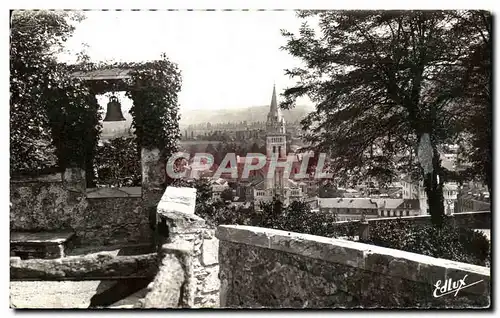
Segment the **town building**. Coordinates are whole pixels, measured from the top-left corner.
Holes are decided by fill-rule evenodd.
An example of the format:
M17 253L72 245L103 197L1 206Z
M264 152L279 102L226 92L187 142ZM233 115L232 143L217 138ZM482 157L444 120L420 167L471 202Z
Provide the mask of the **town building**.
M299 182L292 179L293 173L297 173L300 166L300 158L291 158L288 156L297 156L294 154L287 154L286 125L285 121L278 106L275 85L272 94L271 102L266 124L266 164L255 177L255 182L251 185L252 197L258 210L260 202L272 200L274 196L281 198L285 206L294 200L297 200L303 197L303 187L299 186ZM290 171L285 171L285 167L279 167L271 168L271 161L274 157L278 162L282 162L293 159L294 164ZM269 169L274 170L271 176L268 176Z
M420 209L420 214L424 215L429 213L426 191L422 181L413 181L409 178L404 178L402 182L402 199L414 199L419 201ZM455 213L457 210L457 197L459 188L458 187L458 183L454 182L446 182L443 186L443 194L444 202L443 200L445 214L449 215Z
M217 200L221 199L221 195L225 190L230 189L231 189L227 180L220 178L216 179L211 179L210 182L212 190L212 199Z
M420 215L419 201L410 199L389 199L353 198L318 198L318 203L319 211L323 213L332 213L336 215L338 221L348 221L361 219L363 216L367 219L385 217L396 217Z
M485 185L480 184L472 182L467 183L459 191L457 198L457 208L458 212L486 211L491 211L490 193Z

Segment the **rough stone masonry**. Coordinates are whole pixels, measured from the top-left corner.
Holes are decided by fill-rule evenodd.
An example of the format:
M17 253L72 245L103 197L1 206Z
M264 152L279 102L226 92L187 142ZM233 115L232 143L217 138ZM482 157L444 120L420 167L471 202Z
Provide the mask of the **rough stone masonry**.
M220 239L220 251L221 307L240 308L431 308L486 308L490 307L491 287L489 268L446 260L362 243L256 227L224 225L218 227L216 236ZM475 283L457 292L435 295L435 287L438 282L442 283L451 280L456 282L463 279L468 284Z
M219 296L220 282L218 276L219 272L218 257L218 240L215 236L215 230L207 226L204 220L193 213L189 213L172 210L169 200L169 195L165 194L159 202L157 211L160 223L164 223L168 229L166 235L167 246L182 246L188 255L183 262L183 267L186 274L186 284L184 291L188 294L184 305L187 307L199 308L204 307L219 307Z

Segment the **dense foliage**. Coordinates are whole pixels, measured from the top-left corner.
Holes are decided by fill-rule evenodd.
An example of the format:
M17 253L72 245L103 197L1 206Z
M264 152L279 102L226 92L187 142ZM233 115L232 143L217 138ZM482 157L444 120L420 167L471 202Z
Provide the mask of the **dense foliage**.
M140 155L137 150L137 145L136 138L116 138L105 142L99 146L94 163L96 170L96 185L99 186L128 187L141 185L141 174Z
M328 153L333 160L329 167L335 176L355 183L358 178L376 177L383 183L387 183L404 173L424 182L433 223L440 227L444 216L442 190L446 175L441 165L439 150L444 144L457 142L460 135L458 128L471 131L475 141L490 150L491 112L486 111L488 107L489 77L491 14L479 11L304 11L297 14L304 20L298 34L282 31L287 40L284 49L303 62L301 67L287 70L286 74L297 80L297 84L285 91L285 99L281 107L292 108L297 98L307 95L316 105L316 109L301 124L310 130L306 138L314 150ZM477 112L465 112L465 103L476 105ZM306 21L318 21L319 33ZM490 160L486 155L481 162Z
M101 115L99 111L100 107L95 96L89 88L84 83L68 77L59 90L53 92L49 98L50 102L46 110L49 120L50 130L53 142L56 148L59 167L81 167L86 171L87 181L92 182L93 160L96 155L100 132L102 128Z
M490 243L483 233L472 229L454 227L450 225L446 224L440 229L429 225L422 225L400 219L387 222L376 222L370 225L370 239L364 243L372 244L385 247L397 249L420 254L483 266L489 265L490 260Z
M302 201L293 201L285 208L279 199L275 197L272 201L261 203L259 212L252 207L247 209L234 207L221 200L212 200L212 190L207 179L199 179L193 182L179 181L174 185L193 187L197 188L197 197L195 213L206 220L209 225L214 226L226 224L235 224L255 226L333 238L343 238L354 240L359 234L359 222L337 222L335 214L313 212L308 204ZM472 229L453 227L447 221L441 229L430 225L424 225L398 218L391 221L377 222L370 223L370 239L361 242L425 255L484 266L489 266L491 261L491 254L490 243L483 233Z
M357 235L358 226L356 222L348 222L337 224L337 216L333 213L324 213L312 211L308 203L301 201L292 201L288 206L284 207L279 198L275 198L270 202L265 202L261 203L261 211L257 213L258 218L255 226L265 227L294 232L333 238L342 237L352 238Z
M72 22L82 20L81 16L73 13L54 11L13 11L11 18L10 77L10 149L12 173L35 173L50 167L70 165L74 164L84 166L89 163L97 145L97 137L99 130L98 120L96 112L97 105L89 91L81 82L70 78L65 65L56 62L56 54L61 50L64 43L74 30Z
M127 94L134 102L131 112L138 144L134 149L138 154L133 159L138 159L140 147L161 149L164 156L168 156L176 150L176 144L179 138L177 94L180 90L181 78L178 68L163 55L160 60L142 63L122 63L108 64L88 62L88 58L83 58L84 62L78 65L65 65L56 61L56 55L74 31L73 21L80 21L82 16L72 12L42 11L16 11L11 16L11 88L10 117L11 173L36 173L47 168L58 166L59 171L70 166L85 168L89 183L94 184L94 165L101 128L99 107L95 95L102 92L95 91L95 85L76 79L71 76L74 71L85 71L118 67L132 69L131 79L127 84ZM127 166L132 174L126 183L137 184L135 170ZM103 152L109 152L114 146L102 148L100 155L102 160ZM113 178L109 175L101 178ZM122 183L116 179L113 183Z
M464 91L464 95L461 99L463 112L465 116L461 126L457 127L461 132L463 151L461 155L467 162L471 164L465 172L464 178L469 180L474 179L478 179L486 183L491 194L492 192L492 178L493 174L492 167L492 120L493 116L492 87L492 41L491 37L492 29L492 16L484 12L479 12L475 11L465 17L459 16L463 24L468 28L475 28L479 34L478 40L473 43L474 51L467 61L467 83Z
M346 223L342 225L334 224L336 218L335 214L319 213L311 211L309 204L303 201L292 201L289 205L285 207L279 198L275 197L272 201L260 203L260 209L256 209L252 204L248 207L236 206L224 200L214 200L212 197L212 190L208 179L201 178L190 182L178 179L171 185L181 187L193 187L197 189L197 195L195 211L196 214L206 220L209 225L214 226L225 224L236 224L272 228L286 231L295 232L328 237L354 237L357 233L357 223Z
M133 119L132 124L136 138L137 147L134 149L140 154L140 148L153 149L160 149L163 157L168 157L177 150L177 143L180 138L180 132L178 123L179 115L178 93L181 87L181 74L176 64L169 61L163 53L161 59L152 61L128 63L92 63L87 61L73 67L73 70L86 71L113 69L121 69L130 70L130 79L123 85L108 83L111 90L125 90L128 98L132 99L133 104L130 110Z
M180 132L178 122L180 116L178 112L179 108L177 95L181 88L181 75L176 64L170 62L164 54L160 60L133 65L132 82L129 90L126 95L133 100L134 104L130 111L133 116L133 125L139 146L149 149L157 148L164 151L163 155L169 156L176 151L177 143L180 138Z

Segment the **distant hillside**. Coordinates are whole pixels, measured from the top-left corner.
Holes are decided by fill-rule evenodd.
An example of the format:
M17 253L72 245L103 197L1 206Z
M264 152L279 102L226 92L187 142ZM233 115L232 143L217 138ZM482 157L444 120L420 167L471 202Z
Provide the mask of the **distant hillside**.
M231 109L202 109L181 111L181 116L180 125L183 126L210 122L212 124L233 122L238 123L246 120L248 123L253 122L265 122L267 119L267 115L269 111L269 106L255 106L251 107ZM306 116L309 112L313 110L313 106L298 106L291 110L282 110L282 113L286 122L293 122L297 120L300 120Z
M266 122L269 110L269 106L255 106L233 109L216 109L218 110L205 109L181 111L181 117L180 126L183 127L190 125L210 122L212 124L233 122L238 123L245 120L249 123L254 122ZM130 135L130 130L132 118L128 111L123 110L122 112L127 121L117 122L104 122L101 135L103 139L114 138L118 136L125 136ZM290 123L303 118L311 111L313 110L313 106L298 106L291 110L282 110L285 121Z

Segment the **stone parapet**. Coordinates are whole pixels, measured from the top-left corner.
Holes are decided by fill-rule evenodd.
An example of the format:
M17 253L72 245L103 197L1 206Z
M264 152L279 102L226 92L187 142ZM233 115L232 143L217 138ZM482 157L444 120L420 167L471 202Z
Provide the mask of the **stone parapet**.
M186 260L184 268L187 277L185 289L189 291L189 301L184 302L186 307L195 308L218 307L219 303L219 295L220 283L218 277L219 268L218 263L218 241L214 235L215 230L209 227L203 219L193 213L189 213L173 209L170 201L164 194L157 207L158 229L164 229L160 235L159 242L165 241L176 246L181 246L189 256L189 262Z
M191 259L191 252L190 247L182 244L164 244L160 251L160 263L158 271L154 279L148 286L148 292L144 300L143 308L153 309L157 309L191 307L193 302L192 289Z
M490 268L451 261L408 252L350 241L248 226L224 225L217 228L216 236L219 240L220 252L221 306L234 307L280 307L289 305L293 307L395 307L415 308L442 307L487 307L490 303ZM448 295L437 297L432 296L438 280L443 284L451 279L455 282L465 278L467 284L479 282L459 291L458 296ZM314 305L306 300L318 297ZM317 281L311 286L306 280ZM293 297L297 297L297 301L293 303ZM274 282L273 287L267 282Z
M96 198L94 199L102 198L118 198L122 197L125 198L129 197L142 198L142 187L117 187L113 188L107 187L102 188L90 188L86 189L86 198Z

